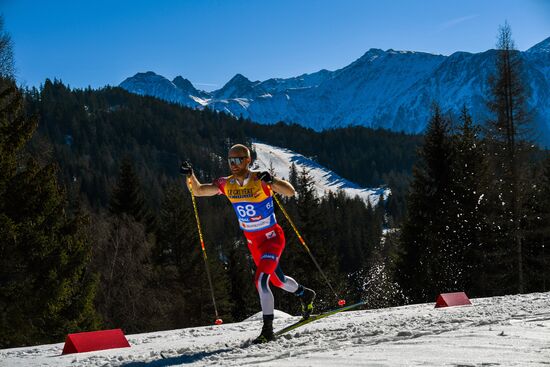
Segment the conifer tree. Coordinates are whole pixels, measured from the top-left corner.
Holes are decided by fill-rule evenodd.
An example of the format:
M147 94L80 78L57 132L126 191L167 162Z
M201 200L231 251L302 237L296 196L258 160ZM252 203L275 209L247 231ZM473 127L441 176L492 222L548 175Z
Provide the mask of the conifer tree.
M546 157L542 161L537 174L532 181L532 186L534 193L527 202L527 209L525 217L525 223L526 235L524 241L524 248L526 292L543 291L548 291L550 288L550 186L550 154L545 152Z
M550 152L547 151L540 182L541 187L538 201L540 209L540 217L537 216L537 221L536 226L541 229L538 243L534 247L536 250L531 258L538 260L538 266L532 266L533 274L536 280L535 284L538 285L535 289L544 292L550 290Z
M400 283L411 300L417 302L431 300L439 293L446 291L449 267L448 258L452 253L452 244L449 237L449 219L447 209L451 203L452 173L451 169L454 152L451 142L448 122L444 119L438 106L434 105L433 114L428 126L424 143L419 152L420 159L413 169L413 178L407 203L407 216L402 231L400 240L404 254L399 270Z
M470 114L466 106L463 106L460 117L461 123L454 137L454 145L456 149L456 157L452 165L453 177L452 201L448 210L453 214L449 219L449 224L452 228L450 235L455 242L453 260L457 266L453 275L457 290L465 290L470 296L484 295L484 277L486 270L485 248L487 216L487 200L483 198L486 196L487 160L484 147L480 138L480 128L474 125Z
M125 214L133 217L136 221L144 224L148 234L154 234L158 229L158 222L154 212L151 209L145 199L146 198L139 178L135 170L133 160L127 155L122 161L119 171L119 175L116 186L112 193L109 208L111 213L119 216Z
M81 216L71 217L65 212L66 198L57 181L57 169L52 165L41 167L31 158L23 159L23 149L36 129L36 117L28 118L25 113L22 94L12 81L0 77L0 347L9 347L58 341L69 332L98 328L98 319L93 306L96 283L93 275L86 270L90 257L91 244L85 233L85 219Z
M158 236L156 256L157 262L168 265L182 266L189 260L189 254L186 250L186 243L191 242L194 238L193 234L195 229L194 218L194 214L190 205L190 198L188 193L179 185L174 184L168 187L165 192L165 196L160 211L160 228Z
M151 229L150 215L144 199L144 194L130 158L125 157L121 163L118 180L110 201L109 211L111 215L104 220L102 231L98 231L98 244L94 258L94 268L100 275L100 290L98 294L97 306L107 324L112 327L121 327L128 331L141 332L158 328L165 323L164 303L160 301L162 289L155 285L158 275L155 270L153 258L155 240L154 233Z
M522 222L526 202L530 192L526 183L530 146L529 139L531 127L526 104L526 90L523 84L523 67L520 53L515 49L510 26L507 22L499 30L496 55L496 73L488 80L491 87L488 106L493 116L487 123L487 136L490 150L492 178L490 184L493 189L492 200L501 204L494 207L493 229L495 241L494 262L502 264L504 278L499 279L495 282L521 293L525 290L523 243L525 234ZM514 274L513 279L506 274Z
M313 179L305 167L298 174L297 181L295 189L297 193L295 212L292 218L315 258L325 274L329 276L333 289L343 289L342 280L338 275L339 261L337 253L338 249L337 244L329 241L323 226L322 216L320 201L315 190ZM285 267L289 262L291 266L289 272L304 284L315 289L318 294L318 304L321 309L333 306L334 297L324 278L315 265L307 252L300 243L296 241L294 231L290 226L285 225L285 233L288 243L287 247L292 247L290 251L285 250Z
M163 269L175 267L178 275L177 281L182 288L183 305L180 322L184 322L186 326L192 326L212 324L215 315L210 288L207 277L193 210L189 192L179 183L168 186L161 208L161 222L157 246L160 251L160 258ZM206 249L208 264L211 274L214 294L219 315L226 322L232 320L234 315L239 313L234 308L240 307L241 311L248 310L249 305L234 305L231 296L247 289L254 284L249 277L247 280L248 284L233 284L233 280L238 281L238 266L232 252L225 253L219 243L213 241L214 236L209 234L222 230L207 220L203 222L208 213L217 211L210 208L199 211ZM224 233L215 233L223 239ZM250 295L255 295L255 291Z
M292 162L292 163L289 170L289 183L296 189L298 186L298 175L297 168L294 162Z
M296 191L297 197L297 203L298 217L299 221L307 233L314 235L317 230L319 225L317 220L319 208L319 199L315 191L313 179L305 167L298 174Z
M4 18L0 14L0 77L7 79L13 79L14 75L14 69L13 44L10 36L4 29Z
M143 192L138 178L136 174L131 160L129 157L125 157L122 161L120 167L119 175L115 189L113 191L110 203L110 210L112 214L119 215L126 214L135 218L139 223L146 219L147 213Z
M254 268L253 261L247 247L244 239L240 239L233 242L228 251L227 258L228 275L231 286L231 300L233 304L232 311L232 315L234 320L240 321L256 313L260 307L259 299L253 281L251 281L254 277Z

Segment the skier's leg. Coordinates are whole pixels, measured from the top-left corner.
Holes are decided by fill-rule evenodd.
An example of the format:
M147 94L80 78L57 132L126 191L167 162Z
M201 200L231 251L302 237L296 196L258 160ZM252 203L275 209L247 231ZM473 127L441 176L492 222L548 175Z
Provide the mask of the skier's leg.
M259 243L252 242L249 246L256 264L257 268L255 276L255 283L259 296L262 309L263 316L273 316L274 300L273 295L269 286L270 279L272 275L277 267L280 254L282 250L278 244L270 239L269 239Z
M285 239L283 230L280 226L276 225L271 232L266 234L266 240L261 245L259 250L263 253L272 253L277 254L277 264L271 273L270 282L275 286L291 292L294 292L297 288L297 284L292 278L288 278L288 283L285 285L286 278L278 263L285 246Z
M252 256L254 262L256 266L256 268L258 267L261 255L257 247L251 239L247 239L247 244L250 252Z
M269 317L274 315L274 299L273 294L269 286L269 282L270 274L257 270L255 277L255 284L258 291L261 306L263 315Z
M313 310L313 302L315 298L316 294L313 290L298 284L293 278L284 275L279 264L274 273L271 275L270 280L274 285L280 288L292 293L299 298L302 308L302 314L303 318L308 318L311 314Z
M294 293L298 290L299 284L292 278L284 274L279 264L278 263L276 267L270 278L270 282L275 286L284 290L288 292ZM274 230L270 235L270 237L262 246L265 251L269 251L278 253L277 263L285 247L285 238L283 230L280 226L275 226Z
M296 280L291 277L285 275L281 268L279 264L270 278L271 283L275 286L289 292L293 293L297 291L299 287L299 285Z
M257 241L252 238L248 238L248 246L250 250L257 268L255 275L255 283L259 296L262 309L263 319L263 326L260 336L253 342L258 343L262 343L275 339L272 325L274 317L274 298L269 286L270 278L277 266L279 257L282 250L279 246L274 246L268 241L274 236L271 234Z
M269 285L269 281L270 275L258 269L255 276L255 283L259 294L263 317L263 325L261 333L254 341L254 343L264 343L275 339L273 330L274 308L274 298Z

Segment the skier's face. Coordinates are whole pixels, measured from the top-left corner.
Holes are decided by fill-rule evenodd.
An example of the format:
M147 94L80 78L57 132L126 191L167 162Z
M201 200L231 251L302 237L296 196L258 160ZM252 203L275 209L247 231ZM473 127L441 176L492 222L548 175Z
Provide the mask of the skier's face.
M237 149L233 150L230 150L228 156L228 161L232 174L239 176L243 176L248 172L249 166L251 159L248 155L248 152Z

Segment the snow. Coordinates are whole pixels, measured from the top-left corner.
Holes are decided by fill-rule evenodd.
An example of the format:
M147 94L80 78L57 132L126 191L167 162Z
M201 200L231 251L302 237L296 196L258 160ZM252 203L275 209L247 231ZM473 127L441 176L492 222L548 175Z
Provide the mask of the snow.
M197 103L203 106L207 106L209 101L209 99L205 99L198 97L194 97L196 96L189 95L189 97Z
M127 336L131 346L127 348L60 356L64 343L0 350L0 366L179 366L183 365L204 366L242 366L247 365L278 366L546 366L550 363L550 293L529 294L488 298L472 299L472 306L435 309L433 303L412 305L382 309L353 311L337 314L302 327L269 344L244 346L260 333L261 321L252 321L132 335ZM278 330L299 318L277 317L273 323Z
M257 158L253 163L253 169L258 170L270 170L272 167L276 176L282 178L289 179L290 173L290 167L293 162L296 166L298 174L305 168L309 173L313 180L317 195L322 198L328 191L336 193L339 189L351 198L358 196L366 202L370 202L372 206L376 206L381 196L385 201L392 192L387 188L363 188L354 183L343 178L309 158L288 149L278 147L258 142L254 142L251 147L257 152Z
M279 310L275 310L274 313L274 317L278 319L288 319L293 317L293 316L289 314ZM253 321L259 321L263 320L263 315L262 311L260 311L255 314L244 320L244 322Z

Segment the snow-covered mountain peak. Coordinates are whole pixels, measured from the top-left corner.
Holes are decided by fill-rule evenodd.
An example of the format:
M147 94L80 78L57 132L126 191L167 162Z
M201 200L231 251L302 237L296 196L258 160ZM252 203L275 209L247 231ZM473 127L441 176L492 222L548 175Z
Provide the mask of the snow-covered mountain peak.
M237 73L234 77L230 79L230 81L225 85L233 85L248 84L252 84L252 83L248 78L243 75L239 73Z
M550 37L549 37L544 40L533 46L526 51L526 52L531 53L550 53Z
M456 52L455 52L450 55L449 54L449 58L456 57L460 58L472 56L473 54L468 52L462 51L458 51Z
M221 89L211 92L190 93L171 82L151 72L135 75L133 83L123 82L120 86L131 92L153 96L194 108L208 108L261 123L292 122L318 130L353 125L381 128L420 134L425 128L430 116L430 107L434 101L438 101L442 109L455 115L459 114L460 106L467 105L476 121L482 123L487 116L487 79L494 70L496 49L478 53L456 52L449 56L413 51L382 50L372 47L358 59L343 68L332 71L324 70L289 78L273 78L262 81L251 81L241 74L237 74ZM527 81L533 92L528 101L528 109L538 112L534 119L540 141L546 145L550 142L550 123L547 117L550 111L550 39L549 37L527 51L520 53L524 56Z
M125 79L122 83L125 83L126 81L133 80L139 81L154 80L169 80L164 77L155 73L156 72L150 71L146 71L148 72L139 72L137 73L133 76Z
M181 76L177 76L172 82L179 88L184 91L197 92L196 88L195 88L189 80L184 78Z
M381 56L383 56L386 52L380 49L375 48L371 48L362 56L353 63L358 63L369 62L374 60Z
M306 73L299 75L299 76L295 78L301 80L306 80L317 79L317 80L329 78L332 74L333 72L326 69L322 69L317 72L313 73ZM284 81L286 80L281 78L280 81Z
M187 97L203 106L207 104L207 100L211 97L210 93L201 90L197 90L189 80L182 77L182 76L178 76L173 79L172 83L180 90L182 94L186 95Z
M202 108L206 103L203 99L208 97L207 93L195 89L189 81L181 77L176 77L173 82L162 76L150 71L142 73L137 73L133 76L126 79L119 86L138 95L151 95L170 102L181 103L194 108Z
M150 86L162 86L171 90L178 88L169 80L163 76L155 73L151 71L147 71L149 72L137 73L133 76L126 79L119 85L128 90L135 91L132 88L136 90L138 94L147 94L148 88Z
M214 97L218 99L222 99L239 98L246 97L253 92L253 87L260 82L252 82L242 74L238 73L225 84L222 88L218 90L213 92Z
M140 73L136 73L135 77L143 76L144 77L150 77L161 76L152 71L146 71L148 72Z

